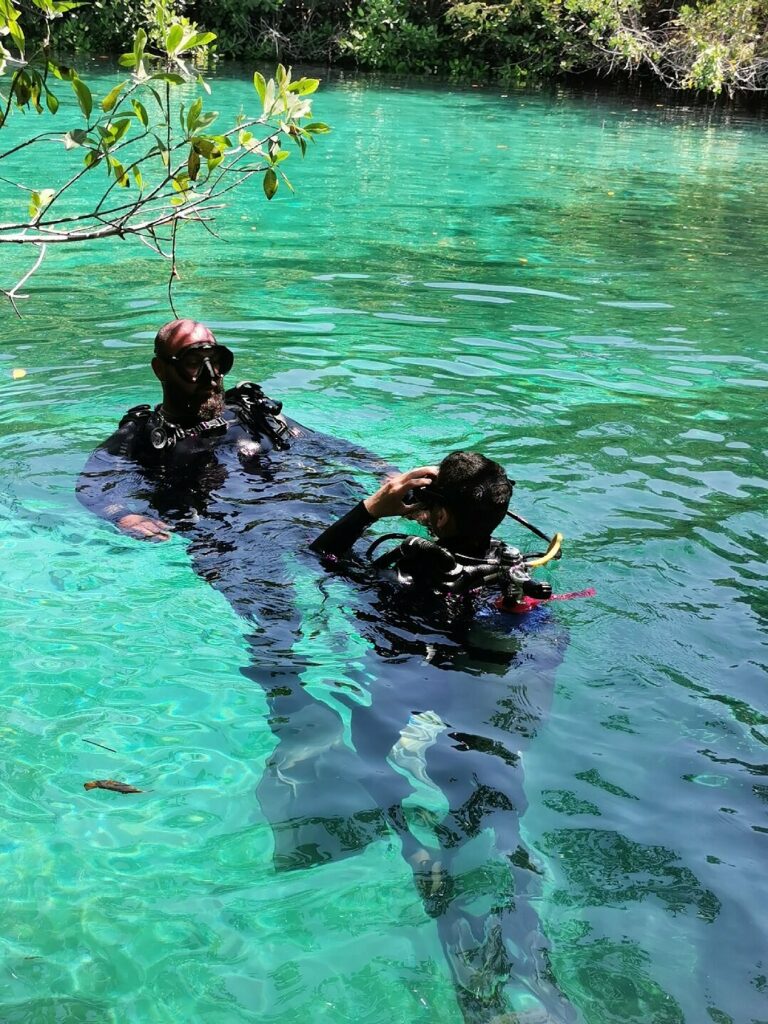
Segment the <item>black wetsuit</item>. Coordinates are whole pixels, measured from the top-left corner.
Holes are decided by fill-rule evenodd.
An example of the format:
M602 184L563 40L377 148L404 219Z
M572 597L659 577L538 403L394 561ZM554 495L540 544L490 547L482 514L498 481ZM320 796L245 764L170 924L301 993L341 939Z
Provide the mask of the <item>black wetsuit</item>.
M534 876L520 847L518 821L525 807L520 753L546 709L563 644L542 619L542 633L481 626L432 610L420 618L412 600L398 601L396 589L367 577L353 589L344 582L360 653L345 655L345 639L333 619L324 618L328 582L307 549L361 492L357 477L380 477L385 467L376 457L342 440L309 431L289 419L285 433L244 409L238 389L228 392L223 424L155 448L151 432L159 426L146 406L132 411L114 434L90 458L78 482L78 497L92 512L114 521L132 512L163 520L187 539L192 566L250 622L251 664L241 670L265 689L270 709L270 726L279 740L258 789L260 804L275 833L275 864L284 869L351 855L395 829L411 864L427 911L434 916L466 1019L479 1024L510 1008L504 993L515 977L547 1005L553 1020L570 1019L550 983L529 938L540 934L525 892ZM321 659L306 651L304 573L320 606L312 627L331 651L325 676ZM421 774L443 810L431 814L407 805ZM346 744L340 707L348 709L353 743ZM499 868L489 889L486 864ZM321 674L319 690L309 678ZM353 542L361 522L348 533Z
M435 918L466 1021L484 1022L524 1008L526 991L534 996L543 1012L519 1018L555 1021L574 1020L574 1013L548 976L546 944L529 901L537 888L536 870L520 838L519 820L526 807L521 756L551 702L553 674L567 643L544 607L517 621L495 611L481 592L441 593L442 567L431 547L472 561L491 557L501 543L488 536L449 538L412 553L396 547L391 563L397 580L408 580L407 587L384 584L379 603L381 617L365 632L386 664L371 705L352 703L351 729L354 745L374 767L362 780L399 834L427 912ZM311 547L342 573L351 550L374 520L361 501L314 540Z

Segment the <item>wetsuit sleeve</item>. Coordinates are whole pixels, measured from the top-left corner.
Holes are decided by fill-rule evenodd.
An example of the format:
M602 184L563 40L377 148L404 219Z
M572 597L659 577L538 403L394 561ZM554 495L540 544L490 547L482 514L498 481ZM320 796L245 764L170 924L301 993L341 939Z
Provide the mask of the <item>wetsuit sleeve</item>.
M353 509L329 527L310 545L310 549L320 554L335 555L341 555L349 551L364 532L375 520L366 509L364 502L360 501Z
M136 461L135 454L138 444L138 430L136 422L130 421L121 425L117 431L92 453L78 479L76 491L79 502L94 514L115 523L125 515L138 514L153 518L157 517L142 492L146 485L143 467Z

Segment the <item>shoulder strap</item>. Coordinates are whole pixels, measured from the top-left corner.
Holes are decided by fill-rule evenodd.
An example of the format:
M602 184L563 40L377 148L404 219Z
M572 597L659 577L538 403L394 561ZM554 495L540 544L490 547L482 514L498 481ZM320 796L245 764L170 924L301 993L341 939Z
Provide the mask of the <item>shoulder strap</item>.
M121 419L119 425L120 429L130 423L140 424L146 421L150 415L151 411L151 406L147 404L143 404L130 408Z
M225 400L238 408L240 417L244 424L256 433L269 436L276 448L288 448L290 432L288 425L280 418L283 403L267 397L260 385L245 380L225 393Z

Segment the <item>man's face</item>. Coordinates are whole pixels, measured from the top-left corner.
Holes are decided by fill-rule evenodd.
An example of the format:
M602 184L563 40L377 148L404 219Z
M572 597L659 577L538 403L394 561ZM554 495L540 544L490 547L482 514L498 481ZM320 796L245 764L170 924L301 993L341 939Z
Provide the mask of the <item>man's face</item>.
M225 348L218 346L214 335L202 324L187 320L180 320L172 325L153 363L154 371L163 384L165 401L173 406L181 407L201 420L213 418L222 412L224 405L223 377L231 367L231 356Z

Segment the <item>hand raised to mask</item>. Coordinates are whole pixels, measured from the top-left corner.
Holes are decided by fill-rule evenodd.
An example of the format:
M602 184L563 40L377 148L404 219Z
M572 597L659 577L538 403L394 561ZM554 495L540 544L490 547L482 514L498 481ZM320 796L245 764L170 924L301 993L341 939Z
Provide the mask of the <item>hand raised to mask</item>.
M377 491L364 500L365 508L372 517L376 519L387 517L408 515L413 508L404 502L404 497L412 490L433 484L438 472L438 467L434 466L417 467L407 472L388 477Z

